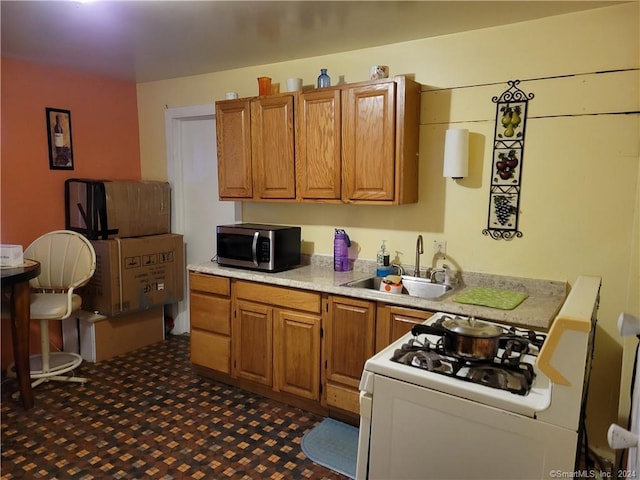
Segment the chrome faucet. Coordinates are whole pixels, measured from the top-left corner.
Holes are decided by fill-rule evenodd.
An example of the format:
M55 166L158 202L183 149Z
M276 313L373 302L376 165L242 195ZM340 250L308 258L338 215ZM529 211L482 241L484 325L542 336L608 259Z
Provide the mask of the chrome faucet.
M414 271L414 277L419 277L420 275L420 255L424 253L423 243L423 239L422 235L418 235L416 245L416 253Z
M449 268L447 264L443 264L443 268L438 268L430 269L429 278L430 282L434 283L438 283L436 279L436 274L442 273L444 277L442 283L446 285L450 284Z
M400 264L395 264L395 263L391 265L392 267L396 268L397 274L401 276L405 275L404 267Z

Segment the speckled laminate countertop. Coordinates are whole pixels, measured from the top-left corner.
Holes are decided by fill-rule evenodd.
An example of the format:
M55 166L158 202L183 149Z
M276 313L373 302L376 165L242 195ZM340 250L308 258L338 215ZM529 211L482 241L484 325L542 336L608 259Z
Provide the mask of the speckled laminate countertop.
M220 266L216 263L210 261L197 264L188 264L187 269L192 271L257 282L388 303L400 306L435 311L440 311L486 319L518 326L524 326L545 330L549 328L567 295L567 282L532 279L468 272L458 274L458 287L439 298L429 300L402 294L391 294L368 289L348 287L345 283L375 275L375 262L362 262L349 272L335 272L332 267L332 256L313 256L307 260L308 264L284 272L268 273ZM472 286L480 286L528 293L528 297L513 310L504 310L455 302L452 298Z

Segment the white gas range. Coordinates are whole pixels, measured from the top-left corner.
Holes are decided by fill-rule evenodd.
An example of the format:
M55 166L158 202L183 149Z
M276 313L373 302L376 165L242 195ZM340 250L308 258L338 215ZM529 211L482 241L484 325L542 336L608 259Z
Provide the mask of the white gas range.
M442 337L423 333L416 336L409 333L387 347L366 362L360 384L360 425L356 479L515 479L570 478L576 467L583 409L590 362L600 283L600 277L579 277L546 337L538 332L514 331L504 327L505 335L540 339L514 355L501 337L498 359L488 365L464 362L459 364L455 358L437 356L442 352ZM439 312L424 323L436 326L450 316ZM508 363L506 375L493 366Z

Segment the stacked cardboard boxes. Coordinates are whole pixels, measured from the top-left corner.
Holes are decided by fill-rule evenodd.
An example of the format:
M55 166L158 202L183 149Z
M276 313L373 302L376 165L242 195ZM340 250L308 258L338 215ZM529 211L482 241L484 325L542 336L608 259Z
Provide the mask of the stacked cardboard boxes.
M66 228L83 234L90 239L126 238L166 233L170 233L170 187L167 182L145 181L115 181L80 179L72 179L65 180L65 218Z
M146 309L154 306L175 303L183 299L185 267L183 239L182 235L168 233L156 235L140 237L91 241L96 252L96 271L90 281L82 290L83 308L109 317Z
M161 182L114 182L70 178L65 185L67 228L82 233L90 239L96 253L96 271L88 284L81 289L83 315L78 316L76 324L80 341L76 342L85 360L98 361L162 340L164 333L164 305L176 303L184 298L185 263L183 235L170 233L169 202L168 184Z
M85 361L95 363L162 341L164 337L164 306L158 306L144 310L118 316L110 317L83 310L76 315L63 321L63 333L64 351L69 352L79 353Z

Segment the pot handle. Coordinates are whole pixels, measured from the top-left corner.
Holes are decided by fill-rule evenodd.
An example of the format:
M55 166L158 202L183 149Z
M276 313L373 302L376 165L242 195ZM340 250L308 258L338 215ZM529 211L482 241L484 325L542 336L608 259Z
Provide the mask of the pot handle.
M425 334L446 335L450 333L450 332L444 328L440 326L436 326L423 324L417 324L412 327L411 331L412 335L417 336L421 334Z

